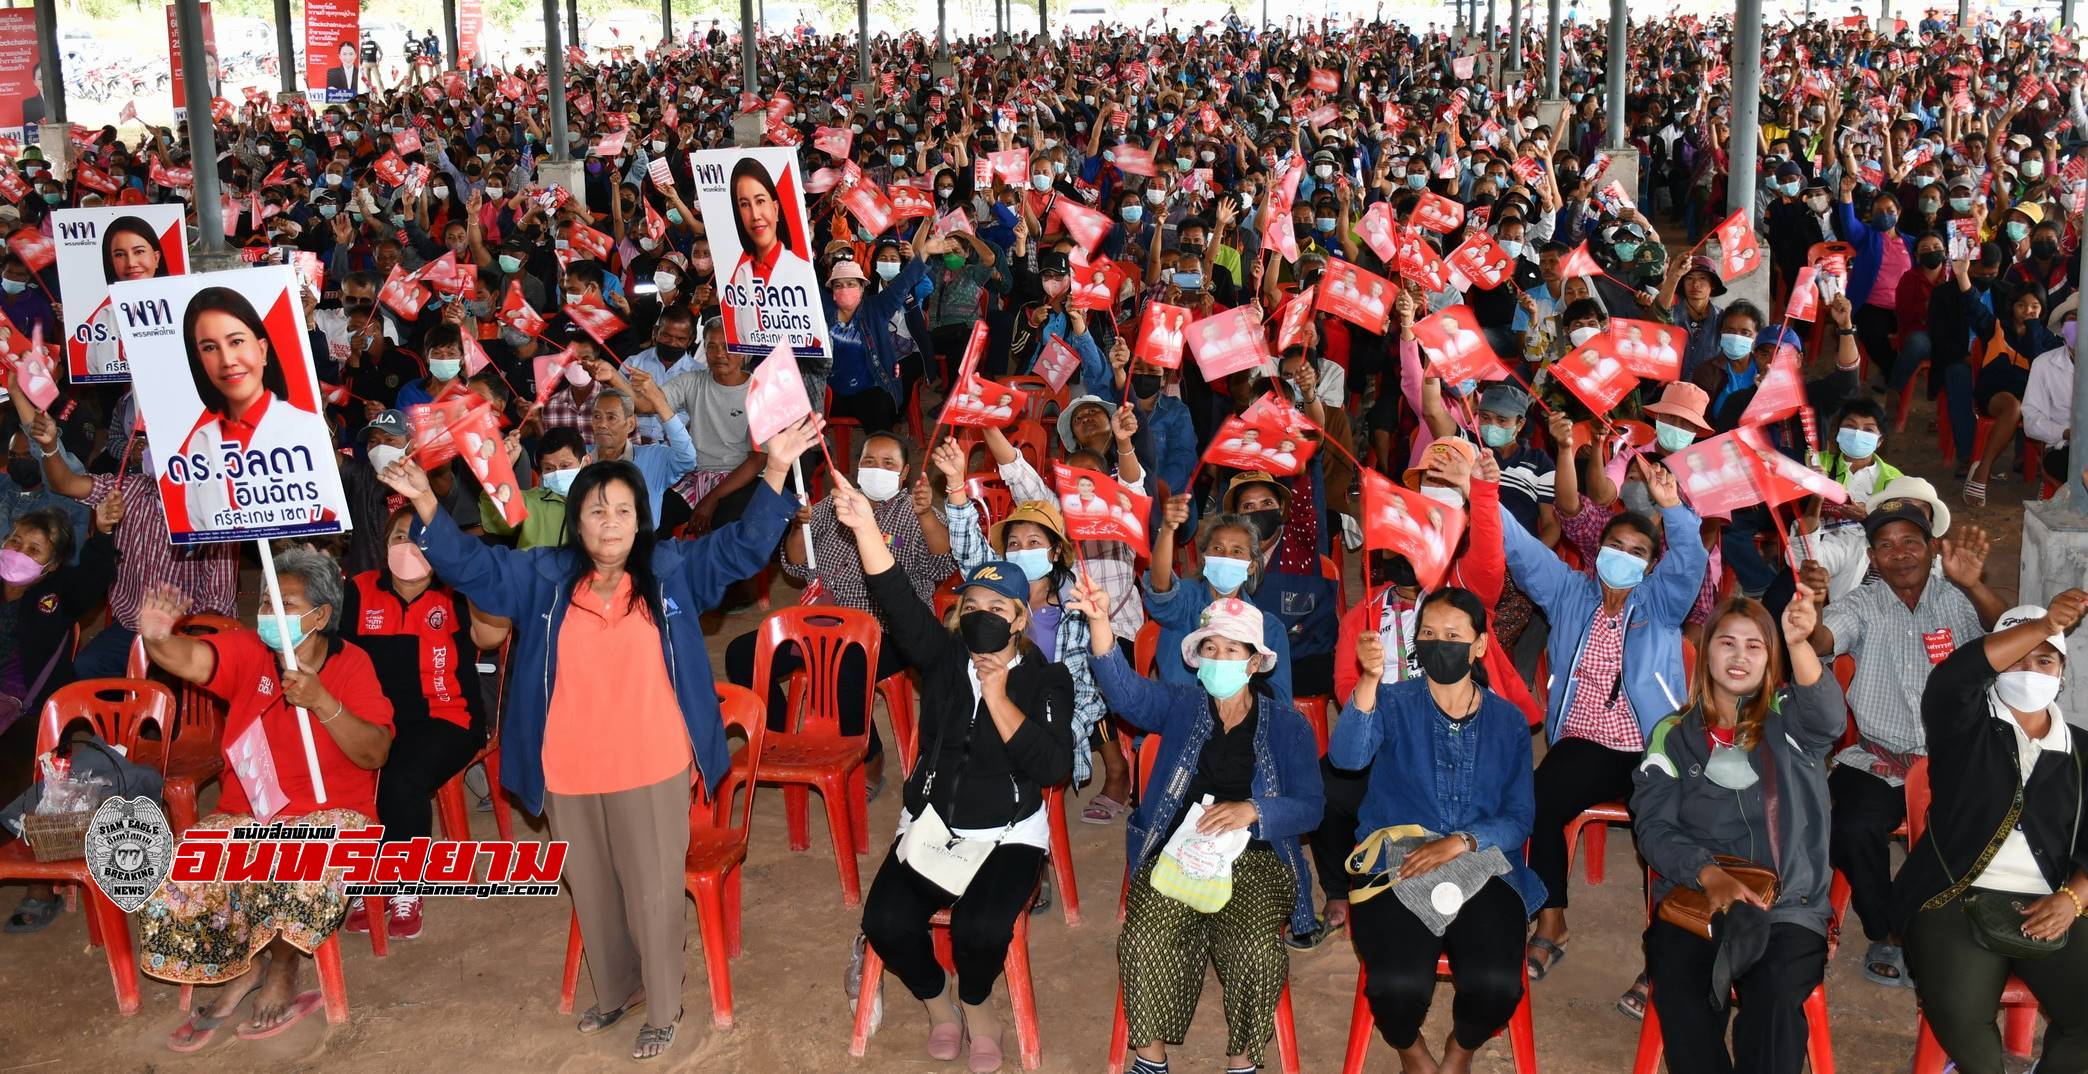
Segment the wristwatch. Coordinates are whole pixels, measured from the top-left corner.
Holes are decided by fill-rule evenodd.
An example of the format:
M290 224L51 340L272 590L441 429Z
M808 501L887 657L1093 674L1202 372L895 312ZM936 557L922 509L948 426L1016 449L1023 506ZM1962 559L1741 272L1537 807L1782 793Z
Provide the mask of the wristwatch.
M1474 836L1467 832L1461 832L1457 833L1466 844L1467 852L1475 853L1479 850L1479 846Z
M1845 337L1858 335L1856 329L1851 328L1837 328L1837 335Z

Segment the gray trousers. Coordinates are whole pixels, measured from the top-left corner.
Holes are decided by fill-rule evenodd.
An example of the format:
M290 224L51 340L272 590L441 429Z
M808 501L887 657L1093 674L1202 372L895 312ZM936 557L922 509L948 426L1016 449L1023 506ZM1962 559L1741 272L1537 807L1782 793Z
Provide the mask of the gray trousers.
M681 1008L686 938L685 861L688 847L692 776L687 771L650 786L606 794L566 795L546 793L546 812L553 838L569 843L563 876L578 917L587 968L600 1010L619 1008L642 989L648 999L647 1024L664 1026L673 1023Z

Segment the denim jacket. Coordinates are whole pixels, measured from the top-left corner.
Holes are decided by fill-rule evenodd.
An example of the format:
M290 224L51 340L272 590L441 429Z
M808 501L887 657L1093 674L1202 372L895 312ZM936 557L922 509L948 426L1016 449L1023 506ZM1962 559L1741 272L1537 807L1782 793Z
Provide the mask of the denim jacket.
M1134 726L1160 737L1153 779L1127 823L1127 875L1133 875L1161 850L1171 833L1158 827L1178 814L1210 734L1210 698L1200 686L1166 685L1135 675L1120 649L1091 661L1110 709ZM1310 875L1299 838L1319 826L1325 801L1313 732L1300 712L1265 695L1257 695L1259 710L1254 742L1256 760L1251 799L1259 818L1250 830L1253 838L1267 841L1290 870L1294 881L1293 934L1315 930Z

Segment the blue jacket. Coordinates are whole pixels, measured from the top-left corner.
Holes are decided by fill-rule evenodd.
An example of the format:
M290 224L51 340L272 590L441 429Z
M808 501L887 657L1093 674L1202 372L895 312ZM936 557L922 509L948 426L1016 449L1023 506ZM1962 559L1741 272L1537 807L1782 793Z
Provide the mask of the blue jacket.
M1127 823L1127 875L1135 875L1164 845L1171 832L1158 827L1179 814L1212 728L1210 696L1198 685L1165 685L1135 675L1120 648L1092 660L1098 683L1115 714L1142 730L1161 736L1151 783ZM1265 695L1258 695L1259 710L1254 743L1256 762L1251 795L1260 819L1249 829L1253 838L1267 841L1292 873L1296 892L1291 925L1295 935L1315 930L1311 881L1300 838L1319 826L1325 802L1312 727L1294 707Z
M1177 579L1169 591L1161 592L1152 588L1150 568L1142 585L1149 617L1161 627L1156 647L1154 673L1161 682L1173 685L1197 685L1197 678L1181 657L1182 642L1198 627L1203 610L1218 598L1210 586L1199 578ZM1264 675L1265 683L1282 706L1294 705L1289 637L1283 623L1276 616L1265 613L1263 617L1264 643L1277 657L1276 667ZM1252 602L1254 594L1243 594Z
M871 353L873 372L879 384L898 405L904 406L903 385L898 371L899 351L892 337L890 325L892 317L904 307L907 299L926 274L924 256L918 255L905 263L899 275L873 294L866 293L852 319ZM829 291L821 289L821 299L828 325L836 323L838 313Z
M544 781L541 755L548 704L553 695L558 637L571 596L576 555L558 546L519 551L484 544L462 534L446 514L439 513L430 526L414 521L409 535L424 552L439 577L467 596L481 611L513 620L510 684L501 727L502 782L533 815L543 812ZM797 508L797 500L759 481L741 518L693 541L663 540L654 545L653 564L666 626L660 633L662 649L699 772L707 788L714 789L727 771L729 757L699 615L716 607L726 587L755 574L773 554Z
M1469 833L1482 849L1498 848L1511 864L1507 879L1532 915L1544 906L1546 887L1526 863L1525 847L1534 823L1533 755L1527 722L1519 709L1491 690L1483 690L1480 708L1464 728L1454 728L1439 714L1423 677L1380 684L1372 713L1359 712L1352 702L1344 707L1329 744L1329 761L1345 770L1369 769L1369 780L1358 814L1358 837L1388 827L1415 823L1440 834Z
M1682 659L1680 626L1694 605L1709 559L1701 541L1699 517L1687 506L1679 504L1663 511L1667 540L1665 552L1629 594L1624 605L1623 686L1643 736L1650 740L1652 728L1661 719L1683 707L1687 699L1687 681ZM1592 574L1574 571L1527 531L1504 507L1502 525L1507 563L1514 581L1545 613L1551 627L1547 650L1550 670L1546 724L1548 741L1557 741L1579 679L1576 673L1589 631L1602 602L1602 586Z
M1836 209L1836 226L1840 235L1857 249L1858 253L1849 270L1848 295L1852 309L1860 309L1865 305L1881 266L1884 235L1857 218L1852 201L1841 201ZM1913 263L1913 254L1916 241L1913 236L1902 234L1898 237L1906 246L1909 265Z

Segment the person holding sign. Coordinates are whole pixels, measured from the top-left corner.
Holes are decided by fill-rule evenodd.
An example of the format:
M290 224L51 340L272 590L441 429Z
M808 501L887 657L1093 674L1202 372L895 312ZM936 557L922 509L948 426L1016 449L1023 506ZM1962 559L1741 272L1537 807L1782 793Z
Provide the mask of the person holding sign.
M227 705L221 741L227 764L216 811L198 821L202 828L227 829L272 821L355 830L374 822L378 776L392 748L393 712L368 654L340 638L344 580L335 561L310 549L287 549L274 556L283 616L260 613L254 629L195 637L176 632L175 624L189 609L189 599L173 586L160 585L145 596L137 633L152 664L180 681L200 687ZM212 881L167 883L139 910L141 969L158 978L188 985L230 985L193 1011L167 1040L174 1052L193 1052L204 1047L249 995L257 992L252 1015L235 1033L244 1040L273 1037L322 1006L321 992L297 989L301 963L342 923L349 905L339 871L322 880L301 883ZM301 743L297 709L309 712L324 795L322 804ZM281 663L285 648L296 656L294 672Z
M545 675L515 675L502 721L502 781L528 811L548 816L553 837L570 844L565 868L598 1001L577 1023L581 1034L600 1033L649 1001L656 1006L636 1037L632 1058L653 1059L671 1047L682 1012L683 958L687 931L680 898L624 898L623 892L680 892L687 846L692 774L714 792L731 763L698 618L718 605L728 587L760 570L774 553L796 505L783 488L793 462L819 440L821 422L807 417L769 441L763 483L741 519L690 542L655 538L645 478L630 461L596 462L582 469L568 495L568 523L561 546L518 552L483 544L464 535L441 509L423 471L409 460L392 463L381 476L415 511L409 535L440 577L482 612L514 623L512 667L545 668Z

